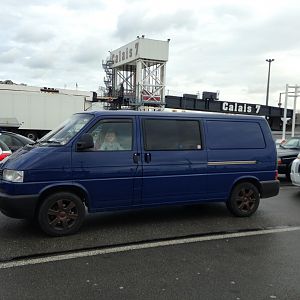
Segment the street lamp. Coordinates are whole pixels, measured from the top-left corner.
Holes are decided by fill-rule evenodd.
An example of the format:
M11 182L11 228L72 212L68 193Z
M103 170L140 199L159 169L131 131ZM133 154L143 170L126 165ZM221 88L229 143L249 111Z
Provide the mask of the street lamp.
M270 78L270 74L271 62L275 61L273 60L275 59L267 59L265 60L269 63L268 74L267 88L266 99L266 106L268 106L269 94L269 90Z

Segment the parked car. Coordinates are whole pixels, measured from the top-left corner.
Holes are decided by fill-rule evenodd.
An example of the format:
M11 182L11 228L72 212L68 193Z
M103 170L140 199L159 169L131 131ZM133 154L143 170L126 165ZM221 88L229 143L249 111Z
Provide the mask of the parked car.
M282 145L287 141L283 139L276 139L275 142L276 148L277 148L281 147L279 146Z
M18 134L12 132L6 131L0 131L0 141L4 142L9 148L12 152L14 152L20 148L26 145L26 144L30 144L34 143L34 141L28 138Z
M285 174L287 179L290 180L291 167L294 160L295 160L298 155L300 151L300 137L293 137L289 139L285 142L286 143L280 144L279 148L277 148L277 152L278 172L280 174Z
M292 163L290 177L293 184L297 186L300 186L300 152L297 157Z
M239 217L250 217L257 209L261 199L276 196L279 192L279 183L277 176L276 150L269 126L264 118L237 115L181 113L159 113L124 111L100 111L74 114L66 123L54 130L34 144L26 146L9 158L0 168L0 209L4 215L17 218L36 218L42 230L50 235L59 236L75 233L81 226L87 209L90 213L104 211L153 207L215 201L223 202L232 214ZM99 141L99 149L95 144L96 137ZM113 131L114 136L107 134Z
M5 143L0 140L0 162L4 160L4 158L5 158L13 153L11 151L9 148Z

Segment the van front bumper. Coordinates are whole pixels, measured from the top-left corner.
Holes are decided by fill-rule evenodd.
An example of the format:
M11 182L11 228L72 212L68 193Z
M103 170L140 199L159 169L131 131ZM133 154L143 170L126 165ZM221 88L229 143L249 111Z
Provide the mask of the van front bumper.
M14 218L26 219L30 219L34 217L35 213L35 211L38 199L38 195L10 195L0 192L0 211L5 215Z
M261 198L267 198L272 197L278 195L280 187L280 183L279 180L273 180L271 181L264 181L260 182L261 184Z

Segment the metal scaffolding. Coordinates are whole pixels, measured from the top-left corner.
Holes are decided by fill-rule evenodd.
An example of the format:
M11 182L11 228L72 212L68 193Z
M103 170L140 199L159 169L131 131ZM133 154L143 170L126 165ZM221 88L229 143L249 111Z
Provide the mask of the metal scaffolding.
M147 39L142 37L114 51L110 51L109 57L101 63L106 74L104 81L106 88L107 96L113 98L107 107L111 109L132 108L138 110L145 109L145 107L155 107L162 108L165 104L166 68L166 63L168 59L169 41L162 41Z

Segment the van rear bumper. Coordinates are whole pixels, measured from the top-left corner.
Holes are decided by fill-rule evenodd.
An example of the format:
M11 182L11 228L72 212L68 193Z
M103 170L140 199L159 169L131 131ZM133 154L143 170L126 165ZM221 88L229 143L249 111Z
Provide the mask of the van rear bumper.
M3 193L0 192L0 211L5 215L13 218L28 219L33 218L35 214L35 210L37 203L38 199L38 195L10 195Z
M271 181L264 181L260 182L261 186L261 198L267 198L272 197L278 195L280 186L280 184L279 180L273 180Z

